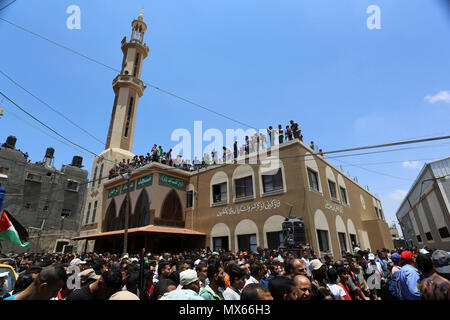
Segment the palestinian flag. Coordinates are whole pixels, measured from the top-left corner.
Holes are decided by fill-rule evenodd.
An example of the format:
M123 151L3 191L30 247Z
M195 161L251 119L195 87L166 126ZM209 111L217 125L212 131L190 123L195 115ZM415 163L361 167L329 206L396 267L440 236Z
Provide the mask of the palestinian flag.
M28 234L25 228L19 223L15 220L13 216L9 214L10 213L3 209L0 219L0 241L4 240L5 241L10 241L15 243L19 245L24 248L27 248L31 245L27 242L28 238Z

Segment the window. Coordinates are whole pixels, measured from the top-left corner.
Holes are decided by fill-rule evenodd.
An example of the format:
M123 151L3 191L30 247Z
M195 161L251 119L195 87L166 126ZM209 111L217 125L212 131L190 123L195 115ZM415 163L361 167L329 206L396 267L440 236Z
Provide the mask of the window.
M329 252L328 233L328 231L322 230L317 230L317 235L319 243L319 248L321 252Z
M91 203L89 203L88 206L88 208L86 216L85 224L87 225L89 222L90 211L91 207Z
M42 181L42 177L40 175L36 174L28 173L28 174L26 179L30 181L39 182L41 182Z
M31 204L30 203L26 203L24 206L24 208L28 209L31 208Z
M353 248L357 246L357 239L355 234L350 234L350 238L351 242Z
M438 229L441 239L442 238L446 238L450 237L450 235L447 227L445 227Z
M312 170L308 168L307 173L308 171L309 184L310 182L310 188L314 190L319 192L318 176L317 172L313 171Z
M226 251L228 251L229 250L228 245L228 237L226 236L224 237L214 237L213 240L213 250L215 251L218 249L223 249Z
M267 232L266 234L267 238L268 248L271 249L278 250L279 247L283 244L284 244L284 240L282 231L279 231L275 232Z
M335 183L329 180L328 179L328 183L330 192L331 199L333 199L337 200L336 185Z
M346 193L346 189L342 187L340 187L341 199L344 204L348 205L347 195Z
M94 223L95 221L96 216L97 204L98 201L95 201L93 210L92 219L91 223Z
M237 199L246 197L253 196L253 189L252 178L251 176L235 180L236 198Z
M223 183L215 185L212 186L213 190L213 203L227 202L227 185L226 183Z
M427 240L429 241L433 240L431 232L426 232L428 233L425 233Z
M422 242L421 236L419 235L415 236L417 237L417 241L420 242Z
M379 219L379 215L378 208L374 207L377 218L378 219Z
M58 241L56 247L55 251L58 253L64 252L63 251L63 247L70 244L69 243L68 241Z
M71 214L71 210L67 209L62 209L61 215L62 217L66 217L70 215Z
M130 102L129 104L127 117L125 131L124 136L127 137L128 137L129 129L133 113L134 99L133 95L131 98L130 96Z
M192 208L193 206L193 191L188 191L187 194L187 199L186 208Z
M139 68L139 64L140 54L138 53L137 52L136 56L134 68L133 76L136 77L138 73Z
M68 180L67 183L67 188L65 189L73 191L78 191L78 182L72 181L73 180Z
M275 191L283 189L283 185L282 174L281 168L280 167L275 175L262 175L263 181L263 187L264 193Z
M100 170L100 172L98 182L98 186L100 186L102 182L102 176L103 172L104 164L102 164Z
M256 234L249 234L245 235L238 235L238 247L240 251L246 251L250 250L252 251L256 251L257 247Z
M347 251L346 237L345 233L338 232L338 236L341 250L342 251L348 252Z
M96 166L94 171L94 175L92 183L92 188L96 187L95 186L97 175L98 167Z

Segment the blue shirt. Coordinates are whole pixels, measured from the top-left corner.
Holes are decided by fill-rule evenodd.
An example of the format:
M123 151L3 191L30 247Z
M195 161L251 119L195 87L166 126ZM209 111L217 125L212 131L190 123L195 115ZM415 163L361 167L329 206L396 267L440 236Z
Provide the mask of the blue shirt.
M399 276L397 282L397 292L401 300L421 300L421 294L419 289L417 285L420 279L420 275L417 269L409 264L405 264L399 272L398 270Z
M3 299L4 300L15 300L15 296L19 293L17 293L15 294Z

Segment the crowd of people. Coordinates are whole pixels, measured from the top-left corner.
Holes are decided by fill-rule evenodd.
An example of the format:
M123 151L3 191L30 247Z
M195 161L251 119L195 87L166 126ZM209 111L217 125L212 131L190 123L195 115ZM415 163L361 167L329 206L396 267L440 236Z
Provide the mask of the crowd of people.
M296 139L303 141L303 136L298 124L291 120L289 125L285 125L285 130L280 123L277 129L269 126L267 130L267 135L261 132L249 136L245 136L245 142L239 148L238 141L234 141L233 150L223 145L222 156L220 157L218 151L212 151L211 154L205 153L201 161L196 157L192 160L184 160L180 154L172 158L172 149L165 152L161 146L154 145L151 151L145 155L135 156L131 159L124 159L109 172L109 179L122 175L132 170L137 169L149 163L158 162L169 166L187 171L196 171L207 166L225 163L231 163L239 157L255 152L267 149L268 145L267 137L269 137L269 147ZM316 147L311 140L310 148L316 152ZM322 148L318 152L323 158Z
M414 248L410 251L400 248L392 251L385 249L375 252L360 250L353 254L346 253L343 258L335 260L328 256L319 259L314 252L305 249L297 258L295 252L278 251L259 248L254 252L231 252L220 249L212 252L208 249L185 251L175 254L165 252L160 255L149 253L142 257L138 255L99 254L95 253L79 254L25 254L9 256L2 260L16 270L18 279L12 292L1 292L3 300L213 300L421 300L450 300L450 253L440 250L420 249ZM72 271L78 267L79 288L74 289L71 285L74 278ZM6 275L0 273L0 289L3 285L2 276Z

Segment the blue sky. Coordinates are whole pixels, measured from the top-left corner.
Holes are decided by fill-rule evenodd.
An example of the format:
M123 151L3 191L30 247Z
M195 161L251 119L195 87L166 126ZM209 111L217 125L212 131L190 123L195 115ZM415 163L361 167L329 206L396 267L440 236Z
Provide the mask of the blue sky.
M288 123L292 118L299 123L306 141L314 140L324 151L395 141L412 138L448 135L450 130L450 9L444 0L370 0L303 0L267 1L258 0L124 1L88 0L54 1L19 0L0 13L0 17L11 21L118 69L122 61L120 42L124 36L130 37L132 21L144 7L144 19L148 26L145 41L150 48L150 53L143 66L143 80L258 128ZM112 81L115 73L0 21L2 44L0 51L0 69L33 93L101 140L106 139L113 101ZM418 148L394 152L342 158L346 162L360 167L345 165L344 170L381 198L387 220L394 219L396 209L427 159L443 158L450 154L449 140L413 146ZM153 143L172 148L171 134L177 127L193 131L193 121L202 120L203 128L238 129L239 125L181 101L148 87L139 103L133 150L137 154L148 153ZM55 147L56 167L69 163L75 154L83 155L85 168L90 170L93 158L69 147L15 117L19 116L35 126L46 130L4 100L5 115L0 120L2 142L9 134L18 137L17 147L28 152L33 162L42 160L46 147ZM54 113L0 75L0 90L57 131L93 152L100 153L104 146ZM77 4L81 10L81 30L68 30L66 8ZM366 22L370 15L365 11L372 4L381 8L381 29L368 30ZM345 163L331 160L337 167ZM2 0L0 8L11 1Z

